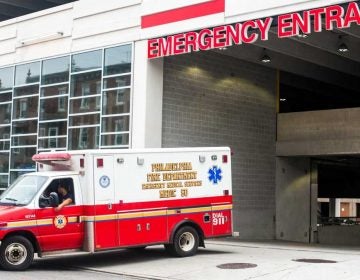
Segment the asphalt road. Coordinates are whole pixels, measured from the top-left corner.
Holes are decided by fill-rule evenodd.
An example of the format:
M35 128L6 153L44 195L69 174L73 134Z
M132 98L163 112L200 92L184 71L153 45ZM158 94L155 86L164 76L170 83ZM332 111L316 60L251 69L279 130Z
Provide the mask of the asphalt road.
M241 242L234 240L221 241L216 240L207 242L207 249L201 249L196 256L188 258L177 258L169 257L162 246L150 247L143 251L123 250L92 255L61 256L42 259L36 259L30 269L24 272L14 272L0 271L0 280L63 280L102 279L106 280L115 279L119 280L146 279L160 279L183 280L210 279L238 280L247 279L271 280L286 279L293 280L297 279L316 280L360 280L360 248L324 246L277 242ZM294 261L304 259L312 261L332 261L327 263L307 263ZM222 269L217 266L225 264L236 264L230 265L230 269ZM244 268L244 264L253 264L252 268ZM234 269L240 264L240 269Z

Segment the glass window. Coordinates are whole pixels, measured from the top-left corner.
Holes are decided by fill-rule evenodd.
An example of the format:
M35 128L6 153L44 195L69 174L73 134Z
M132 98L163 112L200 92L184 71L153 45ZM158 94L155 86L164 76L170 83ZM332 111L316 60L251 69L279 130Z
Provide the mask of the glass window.
M87 98L75 99L70 100L70 113L73 114L79 113L94 112L100 112L100 106L101 98L102 97L99 96L95 97L91 97Z
M126 75L122 76L114 77L104 79L104 89L114 88L130 86L131 82L131 75Z
M102 146L113 146L124 145L128 145L129 143L129 134L125 133L126 134L116 134L106 135L102 135Z
M111 75L131 72L132 47L132 45L128 44L130 45L126 45L117 47L109 48L105 50L105 56L104 75Z
M24 134L37 133L37 120L31 120L27 121L19 121L13 122L12 127L12 133L13 135L20 134Z
M102 62L102 50L98 50L94 51L88 52L72 55L71 69L72 71L73 72L85 71L88 70L101 68Z
M62 96L64 97L60 97L45 99L40 100L40 120L47 120L66 119L67 117L67 113L68 97L66 96Z
M102 118L102 132L120 132L129 131L129 116L117 116L115 117L110 117Z
M20 146L36 145L37 143L37 137L36 135L33 135L29 136L13 136L12 139L12 145L13 147Z
M90 125L99 124L100 122L100 114L90 114L92 115L87 115L71 116L69 126L77 126Z
M7 67L9 68L4 68L0 69L0 91L11 90L13 86L13 67Z
M39 126L39 136L41 137L52 136L56 136L67 135L67 122L65 121L61 121L63 122L52 122L40 123ZM55 130L57 134L54 134Z
M40 74L40 62L32 62L34 63L30 63L16 66L15 71L15 85L21 85L26 84L39 82Z
M39 139L39 143L38 148L41 149L51 149L62 148L66 148L66 137L63 137L59 138L49 138ZM51 133L51 130L50 131Z
M0 151L8 151L10 148L10 141L5 141L1 140L0 143Z
M11 121L11 104L1 104L0 107L0 124L9 124Z
M33 172L36 170L31 170L27 171L11 171L10 174L10 184L14 183L15 181L18 177L27 173Z
M0 93L0 102L7 102L12 100L12 93L10 92L6 92L8 93Z
M1 127L0 128L0 139L10 139L10 126L3 126Z
M42 78L41 83L44 84L51 84L65 82L69 80L69 56L65 56L65 57L56 58L43 61L42 66Z
M77 75L73 75L72 77L71 84L71 95L72 97L76 97L92 95L101 94L101 71L96 71L98 72L85 73Z
M29 95L34 95L39 93L39 86L37 85L31 85L33 86L28 86L16 88L14 90L14 96L17 97Z
M4 204L27 205L41 188L46 181L47 181L48 177L42 176L27 176L19 178L8 190L0 196L0 204Z
M32 156L37 153L36 152L36 147L28 147L24 148L12 148L11 151L11 159L10 168L13 169L33 169L33 171L36 167L36 165L34 161L32 161Z
M3 189L8 187L8 176L6 175L0 175L0 189Z
M106 115L114 114L129 113L130 111L130 89L128 88L126 89L122 89L107 91L103 93L103 107L102 105L103 114Z
M35 118L39 117L38 116L38 96L33 96L35 97L31 97L16 99L13 102L14 106L13 115L14 119Z
M0 152L0 173L8 173L9 165L9 153L7 152Z
M69 150L90 149L98 149L99 137L99 127L90 127L86 128L79 128L69 129Z
M43 97L47 97L60 95L64 95L68 94L69 88L68 84L64 85L62 85L45 87L41 88L41 96Z

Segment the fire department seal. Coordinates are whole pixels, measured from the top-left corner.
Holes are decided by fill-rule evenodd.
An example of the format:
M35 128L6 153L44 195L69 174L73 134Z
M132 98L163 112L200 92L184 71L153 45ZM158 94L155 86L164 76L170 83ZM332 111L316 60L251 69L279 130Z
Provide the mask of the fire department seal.
M61 229L65 227L67 223L66 217L61 215L60 216L56 216L54 219L54 224L56 228Z
M101 187L106 188L110 185L110 178L108 176L104 175L99 179L99 182L101 186Z

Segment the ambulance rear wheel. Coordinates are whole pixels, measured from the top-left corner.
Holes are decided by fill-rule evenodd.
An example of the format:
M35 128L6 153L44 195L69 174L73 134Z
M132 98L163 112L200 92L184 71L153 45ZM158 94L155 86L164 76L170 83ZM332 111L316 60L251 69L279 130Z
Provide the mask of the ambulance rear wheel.
M14 236L4 240L1 244L0 251L0 266L6 270L19 271L27 269L31 264L33 260L34 256L34 249L30 241L26 238L22 236Z
M184 226L177 231L174 237L174 239L172 244L167 244L165 247L169 253L177 257L186 257L194 255L197 253L199 244L199 236L197 232L193 227L189 226Z

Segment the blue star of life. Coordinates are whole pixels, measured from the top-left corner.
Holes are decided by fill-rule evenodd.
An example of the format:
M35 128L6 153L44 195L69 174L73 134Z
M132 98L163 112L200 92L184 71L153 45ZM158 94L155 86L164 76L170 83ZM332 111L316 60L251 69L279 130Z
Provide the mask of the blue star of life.
M209 177L208 177L210 182L213 182L213 184L217 184L220 180L221 182L222 176L221 174L222 172L221 168L216 167L218 166L213 166L213 167L209 169L208 174L209 172Z

